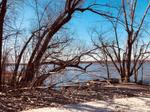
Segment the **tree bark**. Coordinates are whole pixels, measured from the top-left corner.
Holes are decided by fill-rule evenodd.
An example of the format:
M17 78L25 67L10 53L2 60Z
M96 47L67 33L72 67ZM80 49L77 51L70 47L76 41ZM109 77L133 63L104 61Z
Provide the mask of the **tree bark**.
M128 37L129 35L128 40L127 45L128 43L127 47L128 45L127 50L127 60L126 58L127 64L126 69L127 71L125 72L127 72L125 76L125 81L126 83L129 82L129 79L131 75L130 72L131 74L130 70L131 72L131 62L132 48L133 44L132 43L132 32L128 32Z
M37 51L35 56L34 56L33 60L28 63L25 75L24 76L21 80L21 83L23 83L23 85L28 84L32 81L34 77L36 72L38 69L40 65L40 60L41 62L42 57L47 49L47 47L54 34L56 34L64 24L66 24L71 18L71 16L73 12L68 14L68 13L65 12L61 15L60 15L49 29L49 31L47 35L44 40L43 44L41 45L39 50Z
M6 13L7 5L7 0L2 0L1 3L0 16L0 89L1 91L2 79L2 52L3 38L3 33L4 25L4 21Z

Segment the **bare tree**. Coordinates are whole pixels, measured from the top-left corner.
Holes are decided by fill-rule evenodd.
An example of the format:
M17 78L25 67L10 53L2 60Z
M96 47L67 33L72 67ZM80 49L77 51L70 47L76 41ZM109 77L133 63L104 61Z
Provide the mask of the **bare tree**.
M134 22L134 14L136 6L137 1L133 2L132 3L132 7L130 11L132 12L131 17L127 17L126 5L124 4L125 0L122 0L122 6L121 8L123 12L124 16L124 20L121 20L120 15L111 15L113 14L103 10L98 9L102 7L115 9L119 9L108 4L97 4L94 0L87 6L83 4L87 1L81 0L66 0L61 3L57 1L50 0L45 2L38 0L32 0L33 4L32 7L34 8L35 14L35 19L33 27L33 31L31 33L28 37L25 43L21 44L20 48L21 48L20 52L16 55L15 67L12 80L12 85L16 85L17 84L25 86L29 85L33 82L34 82L37 77L41 77L41 75L39 75L38 76L41 65L47 61L49 59L54 59L48 62L55 65L58 65L50 72L62 70L68 66L77 67L82 69L82 67L78 66L81 58L82 57L90 52L90 51L83 52L79 55L75 55L68 59L64 61L63 57L59 58L63 50L63 53L65 48L66 43L70 43L70 41L66 39L66 40L61 39L55 43L55 41L53 44L53 40L59 36L59 34L64 27L72 18L75 13L75 12L79 12L90 11L106 18L110 20L113 25L116 39L117 45L115 43L110 47L114 48L112 50L120 63L122 63L121 58L121 52L118 40L117 29L117 25L119 24L123 24L127 30L126 29L128 36L127 46L122 60L126 60L127 63L120 64L121 70L126 70L127 68L127 74L123 74L122 76L126 75L130 76L129 72L133 71L129 67L128 65L132 66L131 65L132 50L133 44L139 35L139 33L142 28L143 23L147 14L149 7L147 9L138 27L136 28L135 29ZM27 65L26 66L22 68L21 73L19 71L19 67L21 67L21 63L23 59L24 56L26 56L26 61ZM108 55L107 46L106 48L105 43L103 43L104 48L103 51L105 55L107 61L108 57L111 58L111 54ZM54 5L55 4L59 3L59 8ZM131 21L131 23L128 23L129 18ZM2 6L2 2L0 5ZM62 46L61 48L58 46ZM108 66L107 62L106 60L106 63ZM131 30L134 29L136 30ZM58 50L57 52L55 51ZM114 51L117 50L116 52Z
M142 17L141 16L141 20L137 22L135 18L136 14L137 3L138 1L137 0L133 0L129 2L125 0L122 0L121 2L122 4L120 8L119 7L116 16L117 14L117 16L113 18L107 17L107 18L112 25L114 34L115 36L115 41L114 41L110 44L109 44L101 39L100 45L96 44L94 45L98 48L101 49L105 48L105 52L108 56L114 65L121 77L121 82L129 82L130 80L130 78L134 73L135 77L135 82L137 82L137 72L143 63L149 56L147 55L147 51L149 47L149 42L141 45L141 43L139 43L139 41L141 37L141 33L145 32L143 26L145 19L148 14L148 11L150 7L150 4L148 4ZM120 41L119 43L119 28L125 28L124 31L127 35L127 41L125 47L126 48L122 48L121 43ZM122 19L122 15L123 13L123 17Z
M42 59L42 58L46 52L48 46L50 41L51 41L53 37L64 25L70 21L73 15L76 11L82 12L86 11L90 11L96 13L97 13L102 16L107 16L112 17L100 11L94 10L93 7L97 5L95 2L87 7L82 7L82 4L85 2L82 0L75 0L69 1L71 0L66 0L65 2L64 0L64 5L63 9L61 9L60 13L55 17L53 21L49 21L49 22L45 24L41 24L41 20L43 19L43 16L38 16L38 19L39 25L38 29L42 29L37 31L39 31L37 36L38 38L38 39L34 48L32 52L27 65L26 72L23 76L21 80L21 84L22 82L24 86L25 85L32 81L35 75L36 71L38 71L40 63L41 63ZM46 5L46 6L43 13L44 13L46 9L47 12L47 10L48 5ZM36 5L36 9L38 6L38 4L36 0L35 1ZM37 12L37 16L39 14L38 10ZM43 15L45 14L41 14Z

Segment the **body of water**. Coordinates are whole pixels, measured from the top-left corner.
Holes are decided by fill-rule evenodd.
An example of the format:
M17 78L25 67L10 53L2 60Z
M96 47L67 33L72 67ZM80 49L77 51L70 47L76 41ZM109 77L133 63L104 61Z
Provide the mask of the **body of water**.
M54 76L49 77L46 81L46 83L58 83L58 85L61 84L67 84L71 83L84 82L90 80L99 79L104 80L104 78L107 78L107 74L106 67L97 63L95 63L89 67L86 72L82 71L77 69L69 68L66 70L58 74L54 74ZM150 62L146 62L143 66L144 70L143 68L143 83L150 84ZM109 64L109 69L111 77L112 78L120 78L120 76L117 71L113 65L114 64ZM142 73L141 69L139 69L138 74L138 81L142 80ZM130 79L132 80L130 81L134 81L133 75ZM83 67L86 64L82 64Z
M55 73L46 80L45 83L46 85L50 84L54 84L57 83L59 85L72 83L83 82L90 80L99 79L104 80L102 79L107 78L107 73L105 65L96 63L92 64L92 65L88 67L86 72L75 68L68 68L65 70L59 73ZM143 69L144 67L143 72L144 76L143 77L143 82L145 83L149 83L150 85L150 62L146 62L145 64L144 62ZM113 64L110 63L109 65L109 69L111 77L112 78L120 78L120 76L117 71L113 65ZM141 68L138 72L138 80L139 82L142 78ZM14 68L14 66L12 65L8 66L7 67L7 71L12 71ZM51 67L53 66L49 65L48 66L47 68L45 66L41 69L44 71L48 71L46 69L52 68ZM85 63L83 64L80 65L82 66L86 66L87 64ZM18 71L20 71L22 67L26 65L24 65L18 69L20 70ZM133 75L131 78L132 82L133 80Z

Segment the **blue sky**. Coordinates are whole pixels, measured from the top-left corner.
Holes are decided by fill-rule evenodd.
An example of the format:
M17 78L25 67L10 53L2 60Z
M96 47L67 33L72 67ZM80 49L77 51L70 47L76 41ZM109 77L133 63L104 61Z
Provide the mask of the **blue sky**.
M75 38L79 39L88 43L90 43L91 37L90 38L91 29L96 28L96 29L105 31L109 29L110 28L110 24L102 17L93 13L87 11L83 13L75 13L73 18L72 19L66 26L71 28L71 31L74 32L75 32ZM24 11L24 22L25 20L24 26L28 27L29 29L33 24L32 20L33 14L33 9L29 6L25 6ZM148 0L138 0L137 14L138 20L142 16L147 6L148 2ZM104 3L109 2L116 5L120 5L121 1L120 3L121 0L95 0L97 3L101 3L106 4ZM89 4L89 3L93 1L93 0L85 0L86 2L85 6ZM63 0L56 0L61 2ZM105 10L103 7L102 10ZM114 11L113 9L112 12ZM131 0L127 0L129 1ZM124 36L123 38L125 38Z
M90 34L89 36L90 30L90 29L94 28L94 27L101 30L106 30L110 28L110 24L102 17L99 16L99 15L86 11L88 12L83 13L75 14L74 18L70 21L71 25L76 32L77 30L77 33L79 37L80 38L84 40L90 41L91 39ZM137 19L141 19L141 18L143 15L148 4L148 0L139 0L137 6L137 12L136 10ZM120 1L122 0L110 0L113 1L116 3L114 4L120 4ZM106 3L104 2L108 0L101 0L102 3ZM147 18L148 20L148 17Z

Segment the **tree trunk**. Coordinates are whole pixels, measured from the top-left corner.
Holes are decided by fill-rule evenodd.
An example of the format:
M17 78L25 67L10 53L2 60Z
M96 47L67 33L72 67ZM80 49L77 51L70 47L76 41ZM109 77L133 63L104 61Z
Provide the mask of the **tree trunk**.
M31 40L33 36L31 36L25 44L22 49L18 57L17 58L17 62L16 62L14 71L13 76L11 81L11 85L14 86L16 86L17 81L16 78L18 74L18 71L19 67L22 57L22 56L25 51L27 47L27 46Z
M138 77L137 64L134 70L134 79L135 83L137 83Z
M126 58L127 63L126 66L127 64L126 69L127 70L126 73L127 71L125 78L125 82L128 82L129 78L131 74L130 70L131 68L131 62L132 48L132 35L133 33L132 32L128 32L128 37L127 46L128 44L127 51L127 60Z
M127 83L131 81L130 80L129 76L125 76L123 82L123 83Z
M126 83L130 82L130 77L131 76L127 75L127 70L125 69L124 68L121 74L121 83Z
M108 80L110 80L111 76L110 77L109 66L107 56L106 57L105 64L106 64L107 76Z
M59 29L71 19L71 15L66 13L62 13L64 14L60 15L49 29L49 31L47 35L44 40L44 41L40 47L41 48L37 50L36 54L33 59L32 61L31 59L27 66L26 72L22 79L21 78L21 83L25 86L27 86L25 85L29 83L27 82L31 82L33 79L35 75L35 73L38 69L40 65L40 60L41 62L42 57L46 51L47 49L47 47L53 36L53 35L57 33L58 30L59 32ZM32 58L32 55L31 56Z
M3 34L4 24L4 20L6 12L7 4L7 0L3 0L1 1L0 14L0 90L1 92L2 78L2 52L3 38Z

